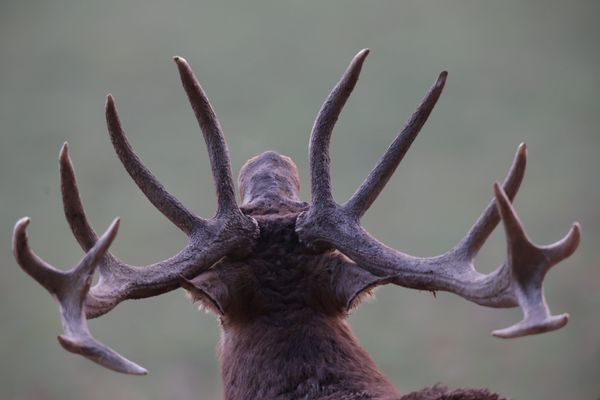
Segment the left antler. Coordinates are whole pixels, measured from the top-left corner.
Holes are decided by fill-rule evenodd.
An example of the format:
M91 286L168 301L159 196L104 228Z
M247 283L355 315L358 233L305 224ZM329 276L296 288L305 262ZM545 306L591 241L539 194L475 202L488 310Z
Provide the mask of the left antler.
M106 107L106 118L109 132L115 151L127 171L152 204L188 236L188 244L175 256L148 266L141 267L129 265L119 260L106 250L116 234L118 222L114 223L106 234L99 239L88 220L81 201L66 142L60 153L61 188L65 215L74 235L87 255L78 267L66 273L54 269L35 256L29 248L25 231L30 219L25 218L16 223L14 235L14 250L16 259L23 269L47 289L59 302L65 335L58 337L65 350L80 354L110 369L131 374L145 374L144 369L120 356L109 348L95 340L89 332L85 318L93 318L107 313L124 300L156 296L178 288L181 284L207 270L223 257L250 251L258 234L258 226L255 220L243 214L236 203L234 188L227 146L217 118L204 92L186 61L179 57L175 57L182 82L200 126L207 146L217 193L218 205L215 217L207 220L197 217L169 193L137 156L128 142L120 122L112 96L108 96ZM99 281L90 289L91 280L97 265Z
M560 329L568 322L568 315L552 316L545 301L542 284L546 273L554 265L571 255L577 247L580 239L580 227L576 222L564 239L550 246L538 247L530 242L511 204L524 176L526 161L526 146L520 145L511 168L502 186L495 184L495 197L463 239L451 250L437 257L417 258L390 248L373 238L360 224L360 219L381 192L424 124L443 90L447 73L442 72L413 115L360 187L344 205L337 204L332 197L329 168L329 144L334 124L356 83L368 50L363 50L356 55L320 110L312 131L309 150L310 155L312 206L298 217L296 228L301 240L310 245L323 243L335 247L367 271L387 282L415 289L449 291L478 304L491 307L508 307L521 306L525 319L511 327L493 332L496 337L510 338ZM474 257L502 218L507 238L507 260L492 273L485 275L476 271L473 264Z

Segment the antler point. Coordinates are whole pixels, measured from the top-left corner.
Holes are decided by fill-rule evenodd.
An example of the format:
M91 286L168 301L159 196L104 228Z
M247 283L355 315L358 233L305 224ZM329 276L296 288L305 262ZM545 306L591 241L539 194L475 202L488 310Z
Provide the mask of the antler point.
M527 146L525 142L521 142L518 147L518 149L517 151L519 156L522 157L526 157L527 155Z
M182 57L178 56L174 56L173 59L178 65L186 65L188 64L186 59Z
M111 224L110 228L109 229L113 227L113 226L115 227L113 228L118 230L119 226L120 228L120 224L121 218L119 217L115 217L115 218Z
M69 145L67 141L65 141L62 146L59 153L59 160L61 163L64 162L68 161L69 157Z
M31 221L30 217L24 217L20 219L19 219L15 225L13 235L13 244L15 244L18 239L19 241L18 236L26 235L27 237L26 230Z
M114 109L115 107L115 102L114 98L112 94L108 93L106 99L106 106L107 110L110 108Z
M17 221L16 225L20 227L21 226L26 227L30 224L31 220L30 217L26 216Z

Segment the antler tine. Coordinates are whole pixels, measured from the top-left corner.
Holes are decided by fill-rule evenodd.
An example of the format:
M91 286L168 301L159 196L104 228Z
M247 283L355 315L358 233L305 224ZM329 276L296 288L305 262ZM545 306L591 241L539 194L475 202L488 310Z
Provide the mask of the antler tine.
M68 143L65 142L60 151L59 160L61 183L61 189L64 213L71 229L76 239L85 252L94 246L98 239L98 237L88 220L82 204L73 166L70 159Z
M23 270L51 293L59 291L62 283L62 278L63 272L56 269L48 264L40 258L31 250L26 230L31 221L29 217L24 217L16 223L13 234L13 253L17 261Z
M204 220L196 216L178 201L175 197L171 195L142 162L130 145L122 128L113 97L109 93L106 103L106 118L108 129L112 143L117 154L124 167L140 189L155 207L181 230L185 233L189 235L197 228L205 224Z
M64 214L73 234L84 251L90 251L98 241L98 236L89 221L82 203L73 165L69 156L68 143L65 142L61 149L59 158L61 187ZM98 269L100 278L97 285L92 289L88 296L85 309L88 318L97 317L109 311L116 306L121 299L115 297L110 288L116 282L125 282L127 276L132 274L132 268L119 261L108 251L104 251L102 256L106 259L99 263Z
M519 304L523 311L524 317L522 321L508 328L494 331L493 335L502 338L511 338L551 331L558 329L566 325L569 319L569 314L564 314L556 316L551 315L545 299L542 285L544 277L550 268L574 252L580 242L580 228L578 223L574 224L569 232L561 241L549 246L540 247L533 244L529 239L520 221L505 192L496 181L494 188L498 209L504 225L507 242L508 254L506 265L511 271L515 286L515 293Z
M466 259L471 260L476 256L478 252L500 221L500 216L495 198L493 198L477 220L473 225L459 244L455 247L456 251L461 252ZM527 147L525 143L521 143L518 147L511 167L502 185L503 189L507 195L508 199L512 202L518 191L523 180L526 168L527 160Z
M312 202L314 207L319 207L333 202L330 178L330 169L329 144L333 128L346 102L353 90L359 77L362 66L369 53L369 49L363 49L354 57L344 73L323 104L314 123L311 134L309 149L310 158Z
M67 272L59 271L42 260L29 247L26 229L30 222L30 218L23 218L17 222L14 230L13 241L13 252L21 268L48 290L58 302L64 334L57 337L60 343L67 351L79 354L103 366L118 372L137 375L143 375L147 373L145 369L121 356L113 350L96 340L89 331L85 317L84 305L94 272L99 262L117 234L119 223L118 218L113 222L106 232L88 252L76 267Z
M348 211L348 213L358 219L360 219L376 199L391 177L399 164L424 125L438 100L444 88L447 76L447 71L442 71L439 76L403 129L389 147L378 163L358 189L347 202L344 206Z
M216 187L218 202L217 217L239 211L236 200L228 148L219 122L215 113L203 89L196 78L190 66L184 58L180 57L173 57L176 63L179 71L182 83L200 127L207 146L213 175Z

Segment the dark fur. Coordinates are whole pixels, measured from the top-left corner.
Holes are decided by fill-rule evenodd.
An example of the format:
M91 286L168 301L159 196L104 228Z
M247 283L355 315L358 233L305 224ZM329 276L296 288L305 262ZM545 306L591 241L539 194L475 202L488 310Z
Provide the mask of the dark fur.
M220 317L222 336L218 350L226 400L257 399L294 399L349 400L370 399L437 400L478 399L501 400L498 396L483 390L467 390L449 391L441 387L435 387L401 397L391 383L378 369L369 355L358 343L346 321L349 308L373 287L384 282L359 268L354 269L344 256L335 250L312 251L300 243L295 232L296 216L308 206L298 199L299 182L294 164L289 158L268 152L249 161L242 169L240 177L244 213L255 218L260 226L260 237L251 254L243 258L225 258L208 271L191 280L186 287L195 300Z

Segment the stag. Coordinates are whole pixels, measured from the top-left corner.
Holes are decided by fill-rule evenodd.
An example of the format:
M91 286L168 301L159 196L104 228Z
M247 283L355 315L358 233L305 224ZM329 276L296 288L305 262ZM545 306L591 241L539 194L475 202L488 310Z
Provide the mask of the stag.
M65 350L76 353L117 372L140 375L148 372L93 338L85 320L106 314L124 300L146 298L184 287L194 301L216 315L220 321L221 341L218 349L225 399L397 399L401 396L357 341L346 321L349 311L376 287L387 284L428 291L448 291L482 306L497 308L521 307L524 319L510 327L492 332L499 338L512 338L556 330L568 323L569 314L551 315L545 299L542 284L549 269L576 251L581 235L577 222L563 239L549 246L537 246L530 241L511 204L523 179L526 162L526 146L521 144L503 184L494 183L494 197L461 241L450 250L440 256L420 258L403 253L380 243L361 226L360 220L385 186L426 121L443 90L448 73L442 72L407 123L356 192L343 204L336 203L331 190L329 145L333 127L352 91L369 50L365 49L356 55L319 110L310 138L311 204L300 200L298 168L290 158L269 150L247 161L238 175L242 206L237 205L228 150L218 119L187 61L180 57L173 59L207 145L218 201L216 213L210 220L197 217L169 193L134 152L122 129L113 97L107 95L106 118L111 141L123 166L152 204L189 237L187 245L175 256L148 266L130 266L107 251L120 226L117 218L99 238L85 215L66 142L60 152L61 191L66 218L77 241L86 253L77 266L66 272L50 266L31 251L26 233L30 218L19 219L14 229L13 250L19 266L57 299L64 333L57 338ZM506 259L493 273L481 274L474 268L473 259L501 220L506 234L507 248ZM483 390L458 390L452 398L499 398ZM437 387L404 398L443 398L451 392ZM97 272L98 280L92 287L92 279Z

